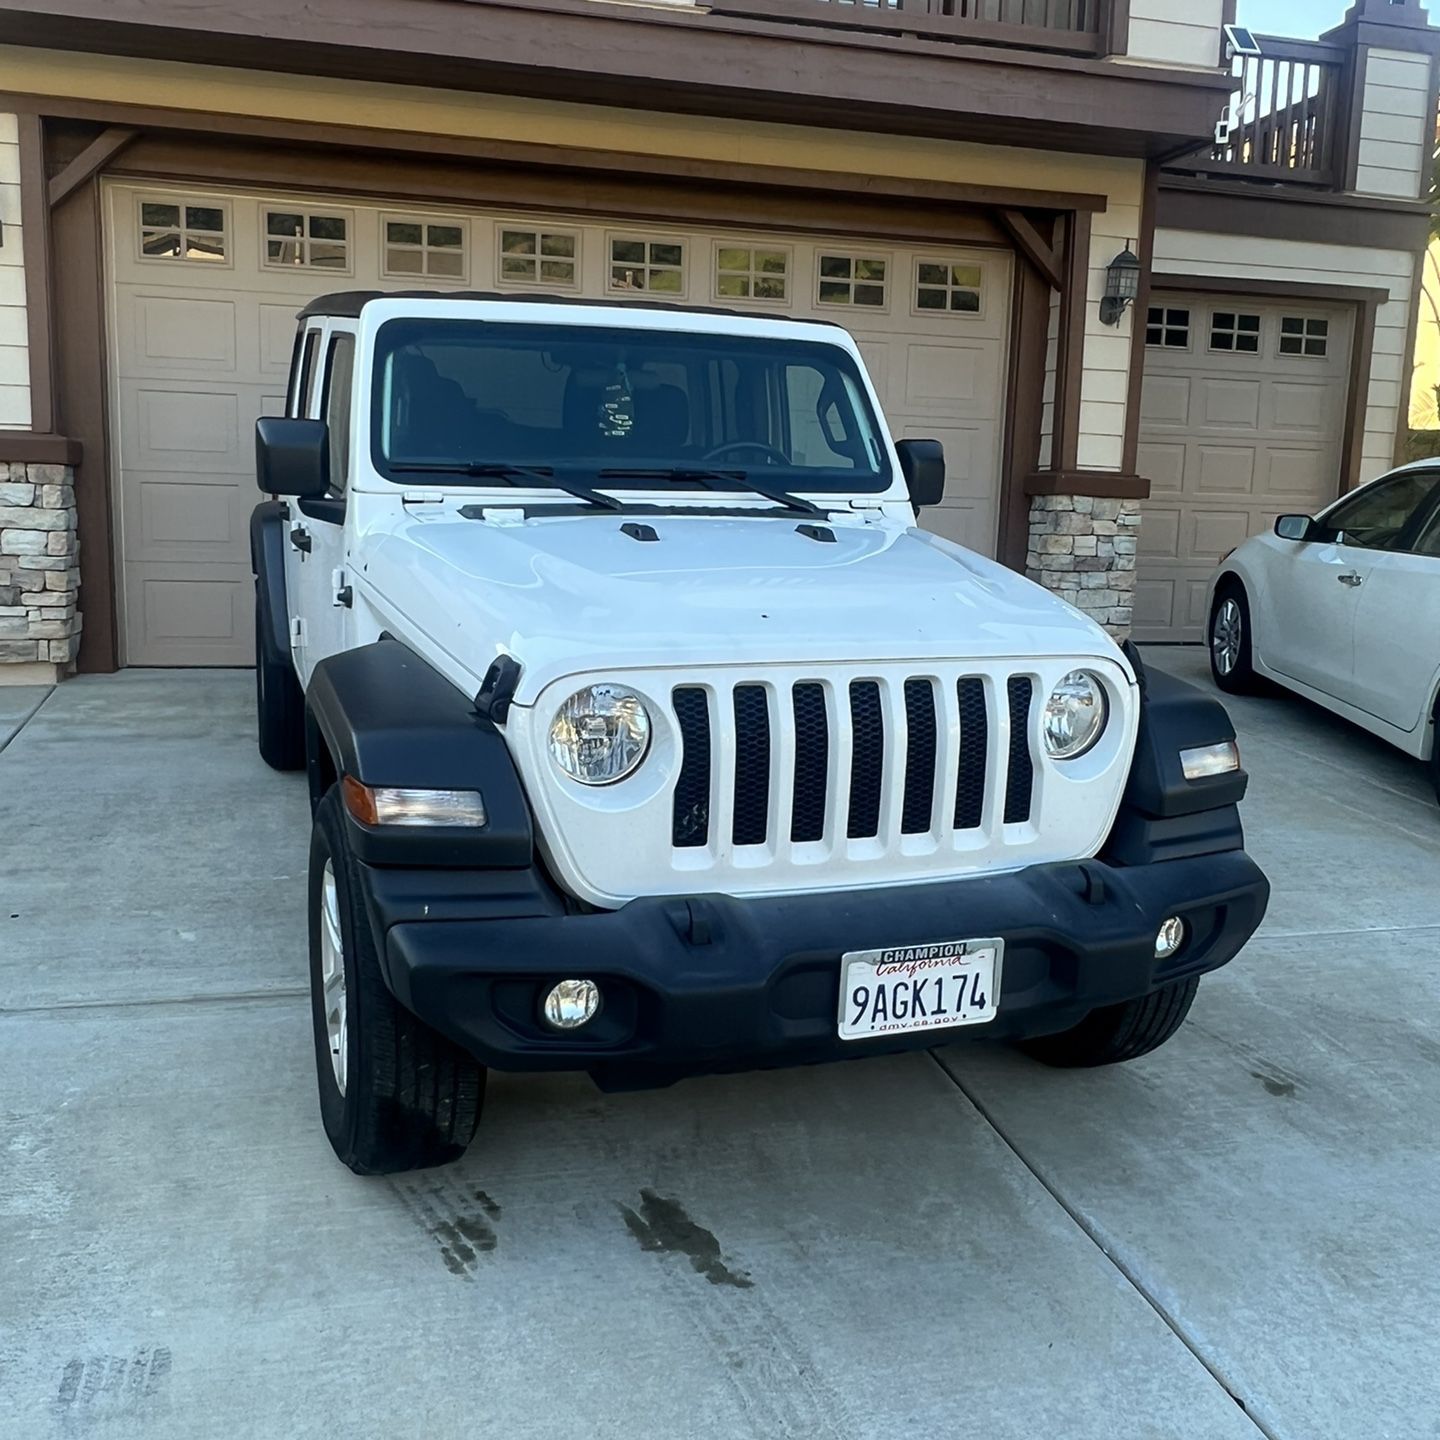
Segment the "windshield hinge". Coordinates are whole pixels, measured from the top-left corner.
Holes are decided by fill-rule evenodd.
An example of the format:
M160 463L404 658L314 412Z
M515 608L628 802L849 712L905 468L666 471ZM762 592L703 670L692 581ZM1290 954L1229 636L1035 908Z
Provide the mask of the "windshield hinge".
M446 498L445 493L441 491L409 490L402 493L402 503L406 505L430 505L443 504Z

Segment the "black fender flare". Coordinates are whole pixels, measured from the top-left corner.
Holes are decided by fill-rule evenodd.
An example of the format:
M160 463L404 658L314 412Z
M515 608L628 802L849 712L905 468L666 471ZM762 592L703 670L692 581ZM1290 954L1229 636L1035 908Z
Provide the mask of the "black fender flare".
M520 779L505 740L493 723L476 712L474 702L406 645L389 637L328 657L315 667L306 695L307 760L313 796L317 788L348 775L371 786L479 791L489 819L484 827L371 827L346 814L355 855L364 862L382 865L483 868L523 868L534 864L533 824ZM326 756L334 772L325 773Z
M283 501L272 500L259 503L252 512L250 524L250 540L252 571L256 578L256 600L259 622L259 639L265 654L256 658L291 665L288 607L284 563L286 536L285 528L290 518L288 507Z
M1249 784L1244 769L1192 781L1185 778L1179 757L1182 750L1235 740L1235 729L1223 704L1191 683L1137 664L1141 706L1136 748L1120 809L1100 857L1118 865L1134 865L1243 848L1244 838L1238 808Z

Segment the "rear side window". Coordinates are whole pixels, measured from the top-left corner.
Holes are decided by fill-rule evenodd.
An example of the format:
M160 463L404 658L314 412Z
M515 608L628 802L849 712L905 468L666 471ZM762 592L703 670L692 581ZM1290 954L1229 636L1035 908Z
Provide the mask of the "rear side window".
M296 356L292 358L292 391L289 408L290 415L294 418L304 418L307 413L319 344L320 332L316 329L308 329L297 341ZM299 362L298 375L293 371L297 357Z
M328 432L331 489L342 493L348 487L350 448L351 383L353 372L354 336L341 332L332 337L328 352L324 385L323 410Z

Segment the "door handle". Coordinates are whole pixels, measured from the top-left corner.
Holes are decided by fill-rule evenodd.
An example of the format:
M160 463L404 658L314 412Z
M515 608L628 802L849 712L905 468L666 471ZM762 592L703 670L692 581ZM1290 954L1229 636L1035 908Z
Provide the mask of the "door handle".
M305 553L312 552L313 544L312 538L306 528L302 526L295 526L290 532L289 537L294 548Z
M1341 583L1356 589L1364 583L1363 577L1356 572L1337 574L1337 580Z

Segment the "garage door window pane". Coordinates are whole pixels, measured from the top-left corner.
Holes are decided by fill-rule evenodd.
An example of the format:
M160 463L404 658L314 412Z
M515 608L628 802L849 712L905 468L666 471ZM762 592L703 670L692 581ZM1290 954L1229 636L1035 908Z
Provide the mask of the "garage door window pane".
M1188 349L1190 345L1191 312L1187 309L1158 306L1151 306L1148 312L1146 338L1147 346L1172 349Z
M915 307L917 311L975 314L980 313L983 272L979 264L922 260L917 262L916 275Z
M574 232L536 230L505 226L499 232L498 280L505 284L542 285L548 288L575 289L578 282L578 238Z
M386 275L402 277L420 275L463 280L466 273L466 230L461 222L432 223L419 219L385 217L383 222L384 256L383 268Z
M684 245L678 242L612 237L609 242L609 289L614 292L655 292L669 296L684 293Z
M1327 356L1329 332L1328 320L1308 317L1283 317L1281 323L1279 348L1281 355L1323 358Z
M1211 352L1259 354L1261 319L1259 315L1216 311L1212 317L1210 345Z
M775 301L785 301L788 295L789 250L722 245L717 247L715 259L715 292L717 297L725 299L738 298Z
M341 272L349 270L349 221L347 217L326 211L318 212L279 210L266 210L264 220L265 244L264 263L271 268L311 268Z
M886 303L888 262L884 257L827 254L820 254L818 263L819 277L817 300L820 304L882 308Z
M141 258L152 259L225 262L228 250L228 218L226 207L212 204L142 200L139 205Z

